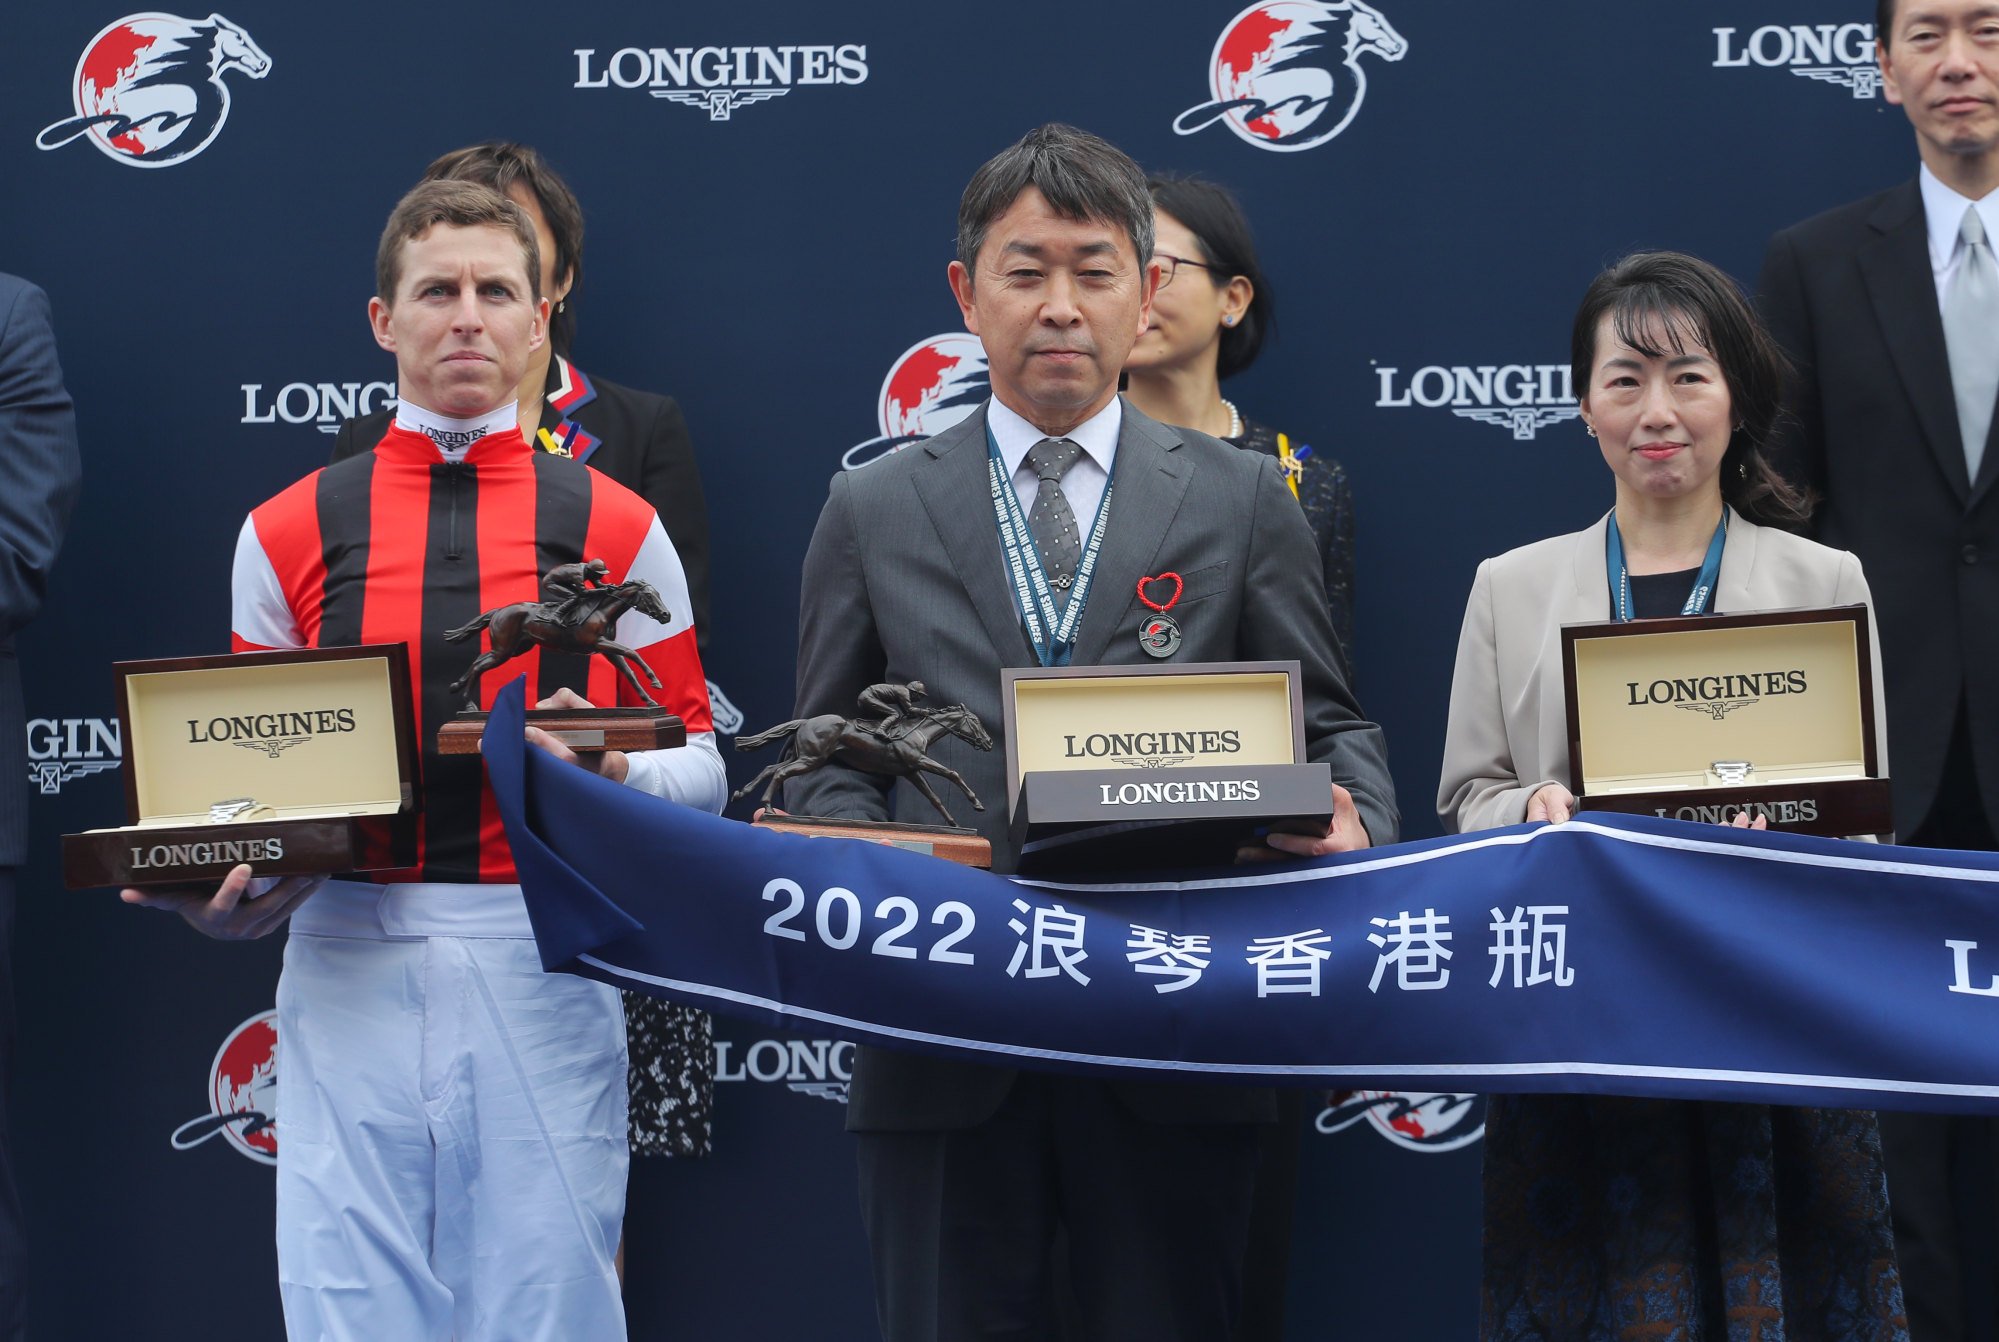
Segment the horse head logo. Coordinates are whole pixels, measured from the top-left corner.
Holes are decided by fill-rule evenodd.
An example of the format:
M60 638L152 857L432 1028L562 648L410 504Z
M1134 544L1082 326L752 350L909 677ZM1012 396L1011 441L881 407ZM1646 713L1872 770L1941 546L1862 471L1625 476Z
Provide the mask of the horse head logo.
M37 146L48 151L83 137L116 161L139 167L164 167L192 157L213 141L227 118L231 95L221 76L232 69L256 80L268 74L273 62L242 27L216 13L198 21L161 13L143 13L124 18L103 29L86 48L77 65L73 91L74 115L46 127L37 137Z
M1225 26L1211 57L1209 100L1185 111L1173 121L1176 133L1189 135L1219 121L1244 141L1272 151L1291 152L1312 148L1340 134L1358 113L1368 88L1362 55L1399 62L1409 45L1379 10L1361 0L1263 0L1238 14Z

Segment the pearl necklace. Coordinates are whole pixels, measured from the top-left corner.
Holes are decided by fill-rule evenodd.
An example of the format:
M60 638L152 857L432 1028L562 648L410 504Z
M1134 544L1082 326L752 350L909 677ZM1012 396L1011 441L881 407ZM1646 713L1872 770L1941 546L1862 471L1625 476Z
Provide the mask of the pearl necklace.
M1242 436L1244 423L1235 404L1226 398L1222 398L1222 404L1228 410L1230 418L1230 426L1225 437L1232 439Z

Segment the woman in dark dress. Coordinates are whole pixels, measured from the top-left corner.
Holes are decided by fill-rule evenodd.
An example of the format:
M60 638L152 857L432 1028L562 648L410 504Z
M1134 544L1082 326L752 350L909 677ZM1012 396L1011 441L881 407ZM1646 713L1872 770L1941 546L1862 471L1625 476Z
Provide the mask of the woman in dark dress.
M1142 412L1164 423L1195 429L1279 459L1317 540L1335 630L1349 659L1353 630L1353 502L1346 470L1329 454L1246 416L1221 393L1220 383L1252 365L1274 326L1274 300L1259 265L1248 221L1231 193L1199 178L1164 175L1150 179L1157 231L1154 256L1163 270L1149 325L1127 360L1127 399Z
M468 180L492 187L522 207L535 227L541 255L543 295L551 302L550 340L537 351L518 388L522 435L538 449L571 455L642 496L657 512L686 572L698 642L705 654L708 634L708 535L700 477L682 414L672 398L631 389L586 374L568 360L575 333L575 291L581 276L583 217L576 195L531 146L491 141L448 153L429 165L424 179ZM695 1157L709 1153L714 1064L711 1019L707 1013L629 992L624 994L629 1052L629 1131L632 1154ZM387 430L393 409L345 422L336 441L333 460L372 450Z

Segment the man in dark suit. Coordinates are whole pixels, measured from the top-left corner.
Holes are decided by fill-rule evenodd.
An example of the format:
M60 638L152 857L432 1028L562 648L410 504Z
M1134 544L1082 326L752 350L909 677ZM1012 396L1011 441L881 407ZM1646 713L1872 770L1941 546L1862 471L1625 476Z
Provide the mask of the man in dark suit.
M58 361L47 297L39 288L10 275L0 274L0 1339L18 1339L24 1327L27 1258L6 1119L12 1079L15 1027L11 953L18 867L25 861L27 844L25 713L14 647L15 635L37 615L80 481L80 463L73 411Z
M1344 685L1311 535L1273 460L1149 420L1115 395L1120 368L1145 325L1159 270L1151 259L1152 209L1142 172L1110 144L1065 126L1041 127L979 169L962 200L951 287L988 357L994 398L951 430L834 481L804 564L797 715L853 712L857 693L878 682L923 681L933 703L965 702L990 726L1000 723L1000 669L1048 664L1153 663L1140 647L1139 578L1171 571L1182 579L1177 660L1296 659L1302 664L1308 757L1332 763L1334 819L1323 836L1271 835L1269 845L1297 855L1344 851L1395 840L1397 823L1381 740ZM1091 1339L1227 1338L1237 1311L1260 1126L1276 1119L1269 1089L1126 1084L1026 1073L864 1048L857 1061L847 1125L858 1134L862 1195L883 1332L893 1342L1048 1336L1052 1243L1065 1230L1078 1321ZM831 766L788 786L787 805L810 815L934 821L913 788ZM952 741L942 755L990 805L977 819L1001 870L1011 869L1002 743L988 754ZM1008 575L1018 570L1044 574L1055 617L1034 598L1024 610ZM1017 501L1029 535L1004 548L997 513ZM1094 573L1079 560L1095 546Z
M1999 8L1989 0L1878 0L1877 51L1886 97L1906 110L1922 161L1917 179L1784 230L1770 244L1760 287L1767 318L1798 366L1791 408L1797 421L1778 458L1824 497L1815 524L1816 538L1859 555L1875 598L1882 642L1896 825L1904 843L1989 850L1999 845L1999 436L1992 433L1999 390L1999 295L1990 240L1999 236ZM1993 1121L1883 1113L1881 1123L1898 1246L1915 1342L1992 1336ZM1961 1241L1986 1244L1983 1263L1962 1263ZM1960 1211L1984 1226L1964 1237ZM1967 1287L1979 1298L1976 1319L1967 1313Z

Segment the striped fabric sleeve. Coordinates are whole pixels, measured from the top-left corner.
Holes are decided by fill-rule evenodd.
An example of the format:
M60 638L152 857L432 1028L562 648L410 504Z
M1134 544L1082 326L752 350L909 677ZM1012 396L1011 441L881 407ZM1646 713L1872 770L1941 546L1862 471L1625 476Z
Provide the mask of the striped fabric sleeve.
M246 518L239 535L232 571L232 651L239 652L302 648L306 643L274 567L257 534L253 518Z
M658 591L671 618L664 625L633 610L620 619L617 640L636 650L663 684L654 697L687 725L687 745L679 749L630 753L627 785L719 815L727 796L727 775L715 743L710 705L691 618L691 606L683 566L658 520L654 517L625 577L647 581ZM634 702L626 689L620 702Z

